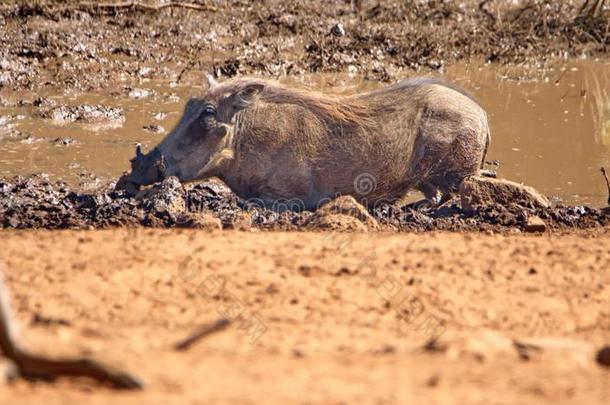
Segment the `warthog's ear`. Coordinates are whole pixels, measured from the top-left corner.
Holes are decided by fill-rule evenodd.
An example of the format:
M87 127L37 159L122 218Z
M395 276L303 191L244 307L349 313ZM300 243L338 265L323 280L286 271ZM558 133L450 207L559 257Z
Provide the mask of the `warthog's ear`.
M250 84L238 91L235 95L235 103L236 107L244 108L250 105L255 97L265 89L265 85L260 83L253 83L255 84Z

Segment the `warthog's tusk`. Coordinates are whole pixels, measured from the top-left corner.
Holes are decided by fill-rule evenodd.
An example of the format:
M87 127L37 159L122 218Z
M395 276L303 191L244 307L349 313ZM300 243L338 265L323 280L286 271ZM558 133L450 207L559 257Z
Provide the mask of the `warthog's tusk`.
M224 161L227 160L233 159L235 155L233 147L233 142L235 129L234 126L223 124L226 129L226 134L223 139L223 145L216 154L212 155L210 159L206 165L198 172L198 176L203 176L212 169L216 167Z
M205 77L207 78L208 89L211 89L219 85L219 84L211 74L209 74Z
M143 156L143 154L141 149L141 145L142 144L138 143L136 145L136 158L139 158Z

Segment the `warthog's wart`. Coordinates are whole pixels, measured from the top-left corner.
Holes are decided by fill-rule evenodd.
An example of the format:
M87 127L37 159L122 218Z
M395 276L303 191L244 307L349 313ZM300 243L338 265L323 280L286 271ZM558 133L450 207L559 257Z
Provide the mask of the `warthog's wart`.
M185 182L217 176L242 198L254 199L271 206L281 200L297 200L302 202L302 208L314 208L324 201L347 194L370 206L382 200L391 201L401 198L409 189L421 190L430 201L437 202L455 192L464 178L478 171L490 139L486 113L471 97L456 89L435 79L415 78L365 94L338 97L283 86L273 82L257 79L237 79L218 84L211 80L209 90L202 96L189 100L182 118L174 130L152 151L144 156L139 150L132 162L132 172L121 180L121 184L148 185L172 175ZM370 183L363 194L359 186L364 174Z

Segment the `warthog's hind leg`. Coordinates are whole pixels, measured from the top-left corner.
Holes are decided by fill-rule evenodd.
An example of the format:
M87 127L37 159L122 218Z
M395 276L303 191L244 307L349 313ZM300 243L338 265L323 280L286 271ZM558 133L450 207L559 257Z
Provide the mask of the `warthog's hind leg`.
M440 190L438 187L431 183L422 183L417 189L424 194L425 198L414 202L407 206L416 210L425 209L429 209L438 208L442 206L453 198L453 194L449 192Z
M422 199L409 204L408 203L408 207L417 210L434 208L438 205L441 199L440 192L437 186L430 183L421 183L416 189L423 193L425 198Z

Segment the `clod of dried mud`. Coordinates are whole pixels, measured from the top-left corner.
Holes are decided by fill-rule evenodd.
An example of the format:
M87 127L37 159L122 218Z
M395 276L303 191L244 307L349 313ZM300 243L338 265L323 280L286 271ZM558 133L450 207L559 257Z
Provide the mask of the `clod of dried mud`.
M610 223L610 215L600 210L587 207L560 207L552 208L526 207L516 204L478 206L475 211L464 211L457 202L437 209L414 210L407 206L385 204L371 209L368 213L345 196L317 212L277 212L252 205L238 197L220 182L212 181L185 187L175 178L168 178L161 183L132 197L121 191L114 191L110 184L107 189L94 192L85 192L73 189L63 183L51 181L42 175L25 178L0 179L0 228L103 228L113 226L185 227L210 229L225 228L247 230L251 228L289 230L309 229L348 230L369 229L413 231L447 230L458 231L491 231L527 230L532 218L537 216L549 230L601 227Z
M86 104L74 106L62 105L58 105L54 100L45 98L37 98L32 104L38 108L37 113L39 117L52 120L59 123L66 123L77 122L90 124L107 123L119 123L125 120L123 108L117 107L110 107L102 105L92 105Z

